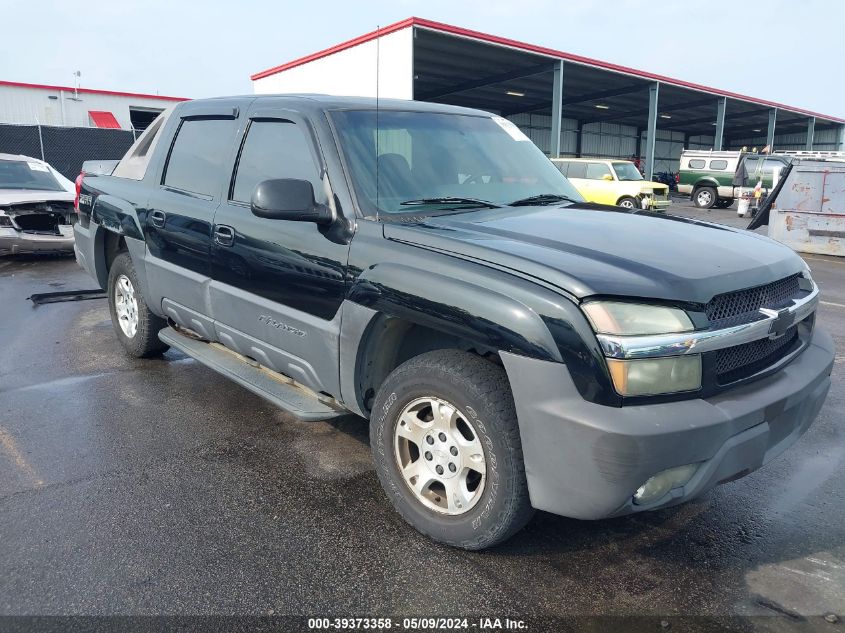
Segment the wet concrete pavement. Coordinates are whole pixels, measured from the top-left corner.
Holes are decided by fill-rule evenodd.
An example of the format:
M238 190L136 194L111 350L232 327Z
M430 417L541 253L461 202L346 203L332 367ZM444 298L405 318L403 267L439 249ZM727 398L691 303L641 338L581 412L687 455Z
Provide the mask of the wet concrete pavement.
M465 614L488 615L655 614L757 615L845 613L845 382L843 356L837 358L830 395L817 421L797 444L765 468L682 507L608 521L582 522L539 513L524 531L502 546L483 553L467 553L434 544L403 523L385 500L371 465L365 423L354 416L324 423L300 423L242 388L173 351L154 361L126 358L112 332L105 299L33 307L26 297L35 292L95 287L72 259L0 259L0 614ZM845 260L813 256L808 259L825 296L818 319L845 351ZM733 213L713 211L713 220Z

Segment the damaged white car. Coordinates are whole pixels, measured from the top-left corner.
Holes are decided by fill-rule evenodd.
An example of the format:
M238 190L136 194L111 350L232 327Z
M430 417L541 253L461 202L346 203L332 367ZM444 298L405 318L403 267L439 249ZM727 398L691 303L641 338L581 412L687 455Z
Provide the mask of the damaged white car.
M0 153L0 255L64 251L73 252L73 225L77 218L74 208L74 201L76 193L75 185L45 162L31 157Z

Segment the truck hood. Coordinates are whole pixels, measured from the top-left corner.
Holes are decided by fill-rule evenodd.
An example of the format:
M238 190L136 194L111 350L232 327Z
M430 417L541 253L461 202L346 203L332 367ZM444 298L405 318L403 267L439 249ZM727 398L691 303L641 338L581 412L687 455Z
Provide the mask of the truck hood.
M73 201L75 197L74 191L49 191L26 189L0 189L0 206L34 202Z
M529 207L494 209L415 219L413 224L391 221L384 224L385 237L486 263L508 271L551 284L579 298L595 295L649 298L683 302L705 303L717 294L767 283L804 270L803 260L790 249L762 235L690 219L592 204L580 204L567 207Z

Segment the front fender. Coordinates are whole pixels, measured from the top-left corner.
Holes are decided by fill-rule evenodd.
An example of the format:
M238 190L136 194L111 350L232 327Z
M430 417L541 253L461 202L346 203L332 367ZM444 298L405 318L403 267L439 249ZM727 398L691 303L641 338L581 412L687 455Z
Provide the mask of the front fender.
M496 291L462 280L396 263L386 263L374 266L361 274L352 287L348 296L351 301L383 314L404 319L491 348L550 361L562 361L561 354L549 329L541 317L525 303Z

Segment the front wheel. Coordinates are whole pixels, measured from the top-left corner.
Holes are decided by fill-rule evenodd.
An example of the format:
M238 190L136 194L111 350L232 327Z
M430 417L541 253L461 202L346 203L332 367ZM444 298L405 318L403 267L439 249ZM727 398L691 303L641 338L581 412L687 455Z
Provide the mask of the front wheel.
M502 368L476 355L456 350L440 350L421 355L406 362L392 372L380 388L374 403L370 426L371 446L378 476L391 502L404 519L419 531L442 543L470 550L480 550L504 541L522 528L533 514L528 495L518 424L507 377Z
M627 209L639 209L640 206L635 198L629 196L625 196L618 201L617 206Z
M154 356L168 349L168 346L159 340L158 333L166 325L166 321L150 311L140 291L138 280L129 252L121 252L114 260L110 269L108 283L108 298L112 322L119 341L129 355L140 358Z

